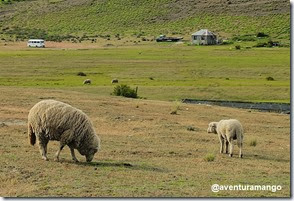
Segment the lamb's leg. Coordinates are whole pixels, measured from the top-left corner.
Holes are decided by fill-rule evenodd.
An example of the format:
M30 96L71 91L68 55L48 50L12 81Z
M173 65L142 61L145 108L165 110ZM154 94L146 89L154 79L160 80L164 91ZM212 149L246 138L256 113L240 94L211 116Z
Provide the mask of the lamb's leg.
M225 152L227 155L228 151L229 143L226 139L225 141L225 145L226 145Z
M240 149L239 153L239 157L242 158L243 157L242 150L242 144L244 143L240 143L239 148Z
M222 136L219 136L220 144L220 153L223 153L224 140Z
M233 155L233 139L229 139L230 150L229 153L230 157L234 156Z

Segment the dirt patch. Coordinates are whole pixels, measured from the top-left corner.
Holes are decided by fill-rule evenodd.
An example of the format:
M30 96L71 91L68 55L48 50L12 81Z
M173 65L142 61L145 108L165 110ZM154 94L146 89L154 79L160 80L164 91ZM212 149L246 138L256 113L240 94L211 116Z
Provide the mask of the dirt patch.
M11 126L23 126L27 124L27 123L26 121L14 119L15 120L8 120L0 121L0 127Z

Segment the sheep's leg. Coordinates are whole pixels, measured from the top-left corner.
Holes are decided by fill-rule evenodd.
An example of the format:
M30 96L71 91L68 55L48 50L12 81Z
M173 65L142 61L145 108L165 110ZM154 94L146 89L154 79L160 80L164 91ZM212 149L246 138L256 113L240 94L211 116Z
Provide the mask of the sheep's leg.
M60 147L58 151L56 152L55 156L55 160L58 161L59 161L59 156L61 151L65 145L64 146L61 142L60 145Z
M37 135L38 137L38 143L40 152L43 160L48 161L47 154L47 149L48 139L47 141L46 139L39 137L43 135L41 134Z
M39 147L41 155L43 160L48 161L47 154L46 156L47 152L47 144L42 144L44 143L39 142Z
M222 136L219 136L220 144L220 153L223 153L224 140Z
M72 134L71 130L68 130L64 131L61 135L60 142L60 146L58 151L56 152L55 157L56 157L55 160L58 161L59 161L59 157L60 153L64 147L64 146L68 144L71 138L71 134Z
M79 162L75 155L74 148L70 147L70 149L73 161L75 162Z

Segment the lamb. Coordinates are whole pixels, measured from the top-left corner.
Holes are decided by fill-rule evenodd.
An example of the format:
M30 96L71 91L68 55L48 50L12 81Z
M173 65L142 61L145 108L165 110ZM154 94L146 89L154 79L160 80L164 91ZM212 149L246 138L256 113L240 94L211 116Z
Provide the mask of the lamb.
M85 156L87 162L91 162L95 154L100 148L100 139L96 134L92 124L90 120L85 113L80 110L73 107L65 103L53 100L43 100L34 105L29 112L28 119L28 135L31 146L35 144L37 139L42 159L47 160L47 145L50 140L60 141L60 145L58 150L55 155L57 161L59 161L59 156L61 151L65 145L69 146L71 153L72 158L75 162L79 162L75 155L74 149L77 149L81 155Z
M91 84L91 80L89 79L87 79L83 81L83 84Z
M229 154L231 158L233 155L233 140L237 140L237 144L240 150L239 155L240 159L241 158L243 157L242 153L243 139L243 128L241 124L238 120L234 119L230 119L228 120L222 120L218 122L213 122L209 123L208 129L207 132L209 133L213 133L218 134L218 135L220 142L220 153L228 153L228 145L230 145L230 149ZM224 143L226 147L224 151Z

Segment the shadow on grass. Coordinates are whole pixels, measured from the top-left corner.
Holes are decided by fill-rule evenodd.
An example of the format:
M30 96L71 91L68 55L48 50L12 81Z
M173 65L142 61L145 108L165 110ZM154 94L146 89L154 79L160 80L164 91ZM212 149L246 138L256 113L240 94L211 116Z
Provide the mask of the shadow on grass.
M89 162L91 163L83 162L79 162L74 164L84 166L90 166L99 168L100 167L121 167L133 170L153 171L156 172L168 172L168 170L164 168L160 168L146 165L130 164L132 163L122 162L121 162L103 161L99 162ZM70 163L74 163L75 162L72 162Z
M266 160L280 162L290 162L290 157L289 159L285 159L279 158L272 156L274 157L264 156L266 155L252 154L246 154L248 155L244 156L244 158L246 157L248 159L253 159Z

